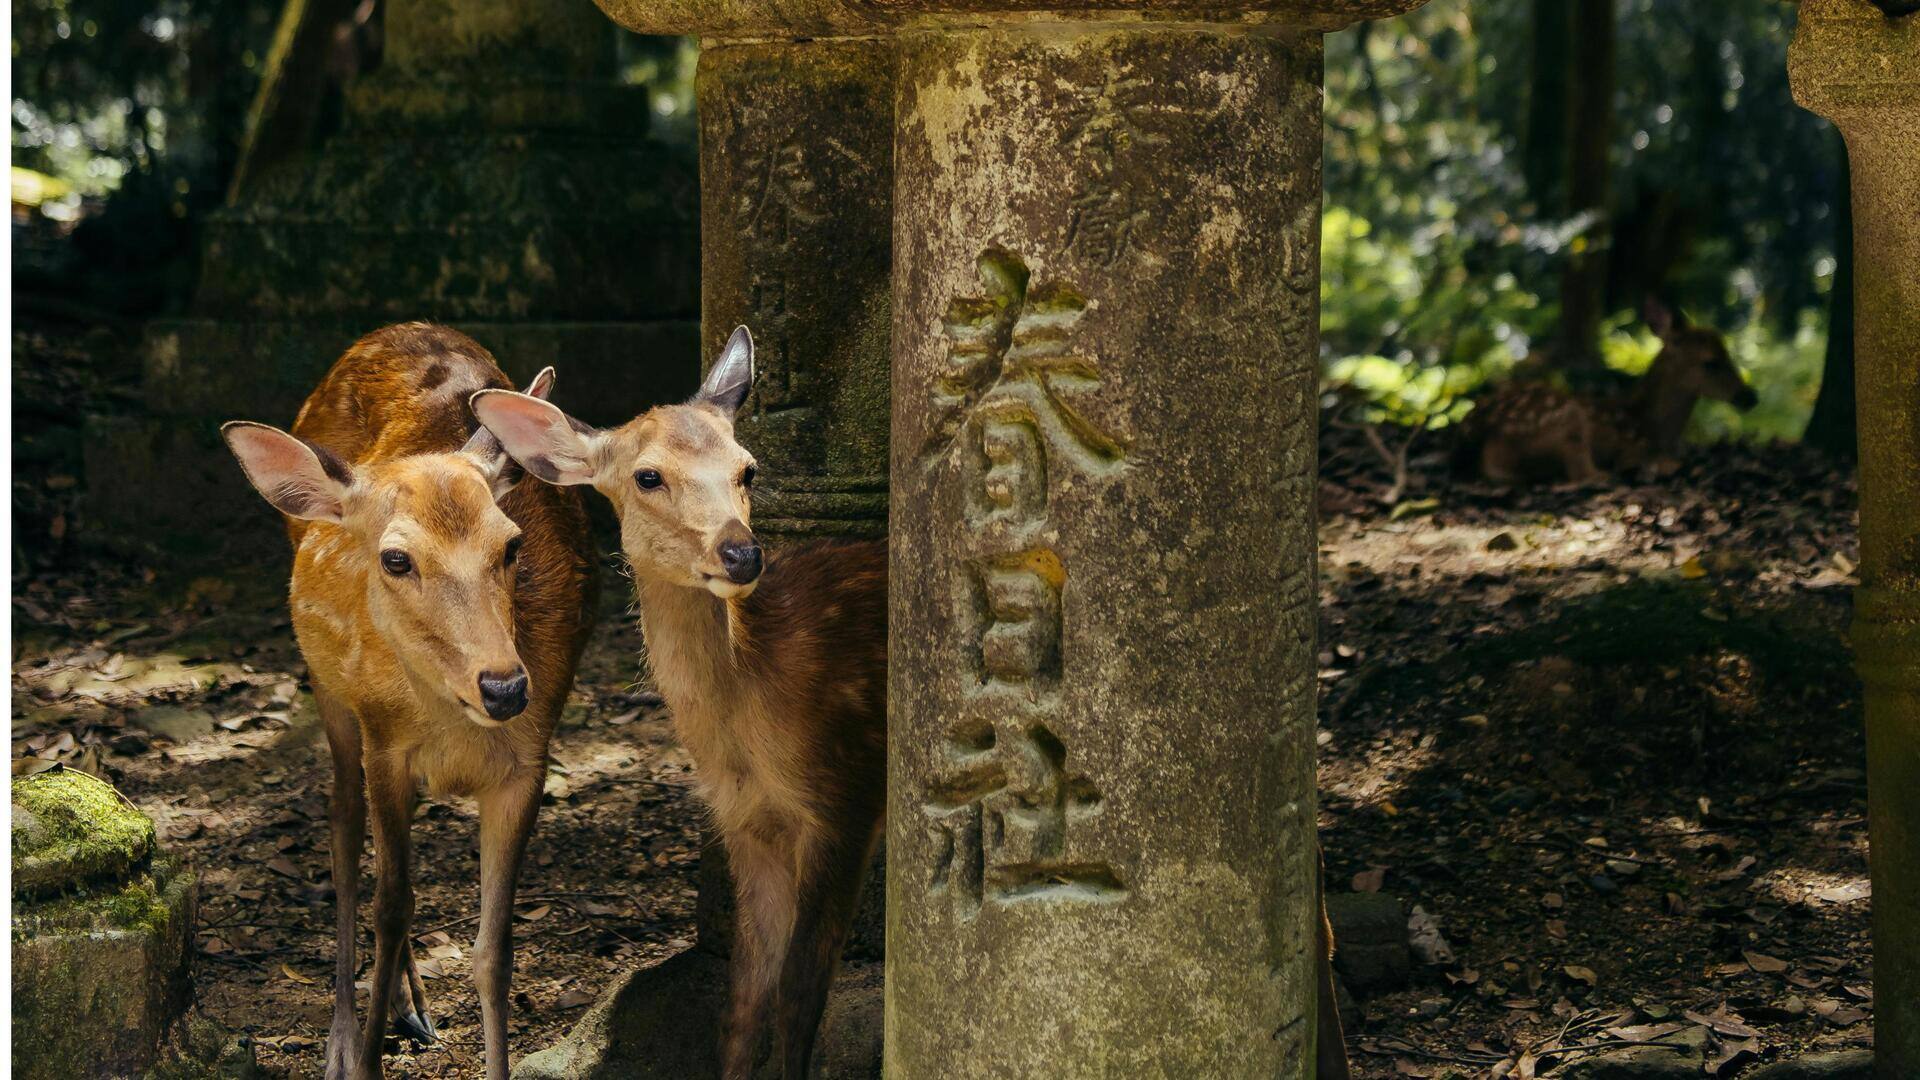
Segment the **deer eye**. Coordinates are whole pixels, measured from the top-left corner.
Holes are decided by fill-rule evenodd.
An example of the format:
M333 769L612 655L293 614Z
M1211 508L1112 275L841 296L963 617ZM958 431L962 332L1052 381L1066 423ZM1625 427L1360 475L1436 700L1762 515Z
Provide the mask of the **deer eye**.
M643 490L652 490L660 488L664 482L662 476L657 470L649 469L642 469L635 473L635 480L639 488Z
M520 550L523 538L516 536L508 541L504 549L502 562L504 566L509 567L514 565Z
M741 473L739 481L742 487L746 487L750 488L757 474L756 466L751 465L747 465Z
M390 576L404 576L412 572L414 567L410 557L404 552L397 549L387 549L381 553L380 559L382 567Z

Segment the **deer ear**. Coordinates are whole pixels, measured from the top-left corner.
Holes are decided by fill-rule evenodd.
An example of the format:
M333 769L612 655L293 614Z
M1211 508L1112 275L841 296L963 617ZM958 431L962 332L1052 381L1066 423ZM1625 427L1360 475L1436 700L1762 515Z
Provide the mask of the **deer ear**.
M507 452L497 437L484 426L479 426L460 451L473 458L480 467L496 500L506 496L524 477L524 471ZM531 397L543 399L548 397L555 382L555 369L549 365L536 375L523 392Z
M1664 340L1670 338L1676 329L1684 329L1687 325L1684 315L1678 315L1656 296L1648 295L1643 304L1643 317L1656 336Z
M497 438L504 451L534 476L552 485L591 484L596 472L597 449L603 437L600 432L565 415L560 409L539 398L504 390L493 389L479 391L469 400L483 428Z
M276 508L293 518L338 523L343 518L345 498L355 479L351 467L334 453L267 425L235 420L223 426L222 434L253 486Z
M734 330L703 384L690 403L717 408L731 418L744 402L751 387L754 373L754 344L748 328L742 324Z

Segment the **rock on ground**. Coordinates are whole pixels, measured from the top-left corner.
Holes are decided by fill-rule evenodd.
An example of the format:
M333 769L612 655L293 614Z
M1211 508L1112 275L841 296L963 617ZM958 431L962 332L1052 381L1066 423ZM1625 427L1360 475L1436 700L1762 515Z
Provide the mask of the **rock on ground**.
M1873 1051L1866 1049L1817 1052L1763 1066L1749 1074L1746 1080L1871 1080L1873 1073Z
M1557 1075L1559 1080L1690 1080L1702 1076L1710 1036L1704 1026L1692 1026L1663 1037L1662 1041L1675 1044L1674 1048L1647 1046L1635 1046L1575 1062Z
M153 1063L167 1030L191 996L190 965L195 902L194 877L163 856L152 854L154 830L151 822L106 784L82 773L59 771L13 780L15 888L12 935L13 1022L12 1063L21 1080L53 1080L138 1073Z

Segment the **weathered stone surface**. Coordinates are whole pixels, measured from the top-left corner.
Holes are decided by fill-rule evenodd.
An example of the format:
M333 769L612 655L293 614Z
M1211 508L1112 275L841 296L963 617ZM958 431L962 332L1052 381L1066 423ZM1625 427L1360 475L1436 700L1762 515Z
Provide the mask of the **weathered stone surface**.
M1636 1046L1581 1059L1569 1065L1558 1074L1559 1080L1695 1080L1702 1075L1708 1049L1709 1033L1705 1027L1693 1025L1661 1039L1674 1047Z
M1405 986L1412 969L1412 956L1408 946L1407 915L1399 898L1381 893L1329 893L1325 901L1336 944L1334 966L1344 985L1353 993L1364 996Z
M1744 1080L1869 1080L1874 1074L1874 1051L1867 1049L1817 1052L1763 1066L1748 1074Z
M1920 358L1920 16L1891 19L1864 0L1807 0L1802 6L1789 60L1793 90L1800 103L1832 119L1847 141L1853 188L1861 565L1852 636L1865 688L1875 969L1876 1076L1887 1078L1920 1076L1920 756L1913 753L1913 732L1920 727L1920 396L1913 377Z
M110 786L87 775L62 770L14 780L12 951L13 1071L28 1080L135 1074L153 1062L166 1029L191 995L189 975L194 904L194 877L153 851L153 826L145 816L123 802Z
M1276 23L1325 31L1336 29L1358 20L1391 17L1418 6L1425 0L1260 0L1225 5L1193 0L595 0L610 18L631 30L647 34L699 34L723 40L775 36L809 38L874 34L921 24L941 25L946 19L976 22L983 17L1101 19L1132 22L1188 20L1195 22L1256 24Z
M918 31L904 35L896 140L886 1069L889 1077L1308 1076L1314 1064L1314 506L1320 43L1318 35L1211 28L1058 24Z
M126 803L108 784L85 773L63 769L12 779L12 887L15 898L46 897L92 882L124 880L153 853L156 832L150 819Z
M777 539L823 535L881 536L886 523L890 299L892 48L882 41L754 43L710 48L702 54L697 83L702 131L702 277L703 354L713 356L736 325L747 324L757 340L753 391L735 429L760 464L754 507L755 532Z

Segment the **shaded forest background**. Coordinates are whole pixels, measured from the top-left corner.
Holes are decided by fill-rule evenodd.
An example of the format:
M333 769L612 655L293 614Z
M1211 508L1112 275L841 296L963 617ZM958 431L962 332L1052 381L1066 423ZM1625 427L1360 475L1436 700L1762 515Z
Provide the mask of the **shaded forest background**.
M1792 104L1784 66L1797 8L1779 0L1436 0L1408 17L1359 26L1327 38L1322 346L1329 385L1373 420L1443 427L1467 411L1474 388L1537 352L1579 381L1607 368L1637 373L1657 347L1636 314L1645 296L1658 295L1726 333L1762 404L1747 415L1710 403L1695 417L1699 436L1800 439L1845 452L1851 447L1850 316L1834 284L1848 273L1844 151L1828 124ZM128 321L182 310L193 293L198 227L223 204L248 147L248 118L283 9L275 0L15 0L13 48L14 255L17 309ZM626 35L614 27L627 81L646 84L667 152L694 155L691 43ZM340 89L381 60L379 0L341 6L341 26L316 60L327 72L304 140L322 139L338 121Z

